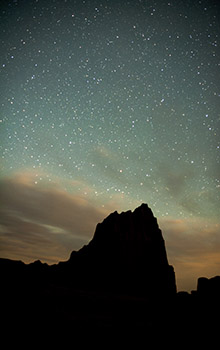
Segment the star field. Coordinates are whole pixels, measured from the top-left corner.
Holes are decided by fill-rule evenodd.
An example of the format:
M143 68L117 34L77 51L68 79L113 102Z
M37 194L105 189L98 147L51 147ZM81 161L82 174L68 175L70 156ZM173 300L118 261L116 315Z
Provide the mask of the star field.
M216 221L219 215L219 155L220 149L219 126L220 119L219 54L219 1L165 1L113 1L61 1L25 0L19 1L5 1L1 8L0 22L1 26L0 90L1 100L1 147L2 179L24 173L30 173L33 186L47 186L56 183L68 193L86 198L105 208L110 203L116 202L119 210L134 208L139 202L148 202L157 217L177 219L213 217Z

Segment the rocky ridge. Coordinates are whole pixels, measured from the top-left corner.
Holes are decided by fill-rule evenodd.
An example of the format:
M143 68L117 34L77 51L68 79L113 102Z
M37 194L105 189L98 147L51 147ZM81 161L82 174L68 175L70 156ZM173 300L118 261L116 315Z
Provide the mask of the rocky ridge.
M69 269L78 270L77 277L84 276L91 286L112 290L145 295L152 294L171 294L176 292L175 277L173 267L169 265L166 252L164 240L161 231L158 226L157 221L147 204L143 204L132 212L130 211L119 213L115 212L109 215L102 223L98 224L93 238L88 245L83 247L80 251L72 253L68 262L63 264L63 267L68 265Z

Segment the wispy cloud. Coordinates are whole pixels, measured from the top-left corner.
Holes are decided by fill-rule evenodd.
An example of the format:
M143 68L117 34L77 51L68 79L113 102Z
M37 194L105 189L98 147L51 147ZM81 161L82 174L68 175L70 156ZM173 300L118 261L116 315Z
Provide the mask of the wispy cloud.
M32 260L34 256L45 261L56 261L67 258L71 250L78 249L92 237L97 223L105 217L108 213L106 209L98 208L89 201L76 195L71 195L60 188L56 186L47 187L45 186L37 186L32 175L27 173L13 178L5 178L0 181L0 193L1 198L0 213L1 218L0 227L1 251L1 256L15 258L26 257L26 260Z
M163 183L165 187L170 193L173 197L178 198L184 191L187 186L188 182L195 176L192 170L188 167L183 170L184 169L172 168L174 167L165 163L160 163L158 167L158 174L159 178L161 178Z

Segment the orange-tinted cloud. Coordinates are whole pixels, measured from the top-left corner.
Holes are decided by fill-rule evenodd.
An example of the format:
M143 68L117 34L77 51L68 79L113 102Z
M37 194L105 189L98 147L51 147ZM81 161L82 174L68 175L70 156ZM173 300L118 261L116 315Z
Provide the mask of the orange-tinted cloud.
M211 277L220 273L220 228L218 223L206 221L200 218L196 219L187 219L176 220L170 219L163 219L159 220L160 226L163 232L163 235L165 239L168 256L170 264L174 265L176 274L178 289L185 289L190 290L196 288L197 278L202 276Z
M1 249L0 253L1 257L6 257L28 261L32 261L33 257L44 261L53 262L67 258L72 250L78 249L88 242L93 234L97 223L101 221L109 213L105 210L97 207L87 200L75 195L71 195L63 190L54 186L50 187L36 186L30 173L25 175L12 178L5 178L0 181L0 194L1 198L0 211L0 229Z

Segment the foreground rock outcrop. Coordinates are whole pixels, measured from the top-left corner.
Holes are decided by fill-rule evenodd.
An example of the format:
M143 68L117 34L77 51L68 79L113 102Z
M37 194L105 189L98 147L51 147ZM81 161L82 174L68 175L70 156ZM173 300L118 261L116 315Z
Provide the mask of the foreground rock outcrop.
M168 263L164 240L161 231L158 226L157 221L147 204L143 204L133 212L129 211L119 214L115 212L109 215L102 223L97 225L95 233L93 238L88 245L83 247L80 251L72 253L68 262L63 264L63 269L68 267L69 271L73 274L76 283L83 284L89 288L110 290L116 292L140 295L170 295L176 292L175 276L173 268Z

